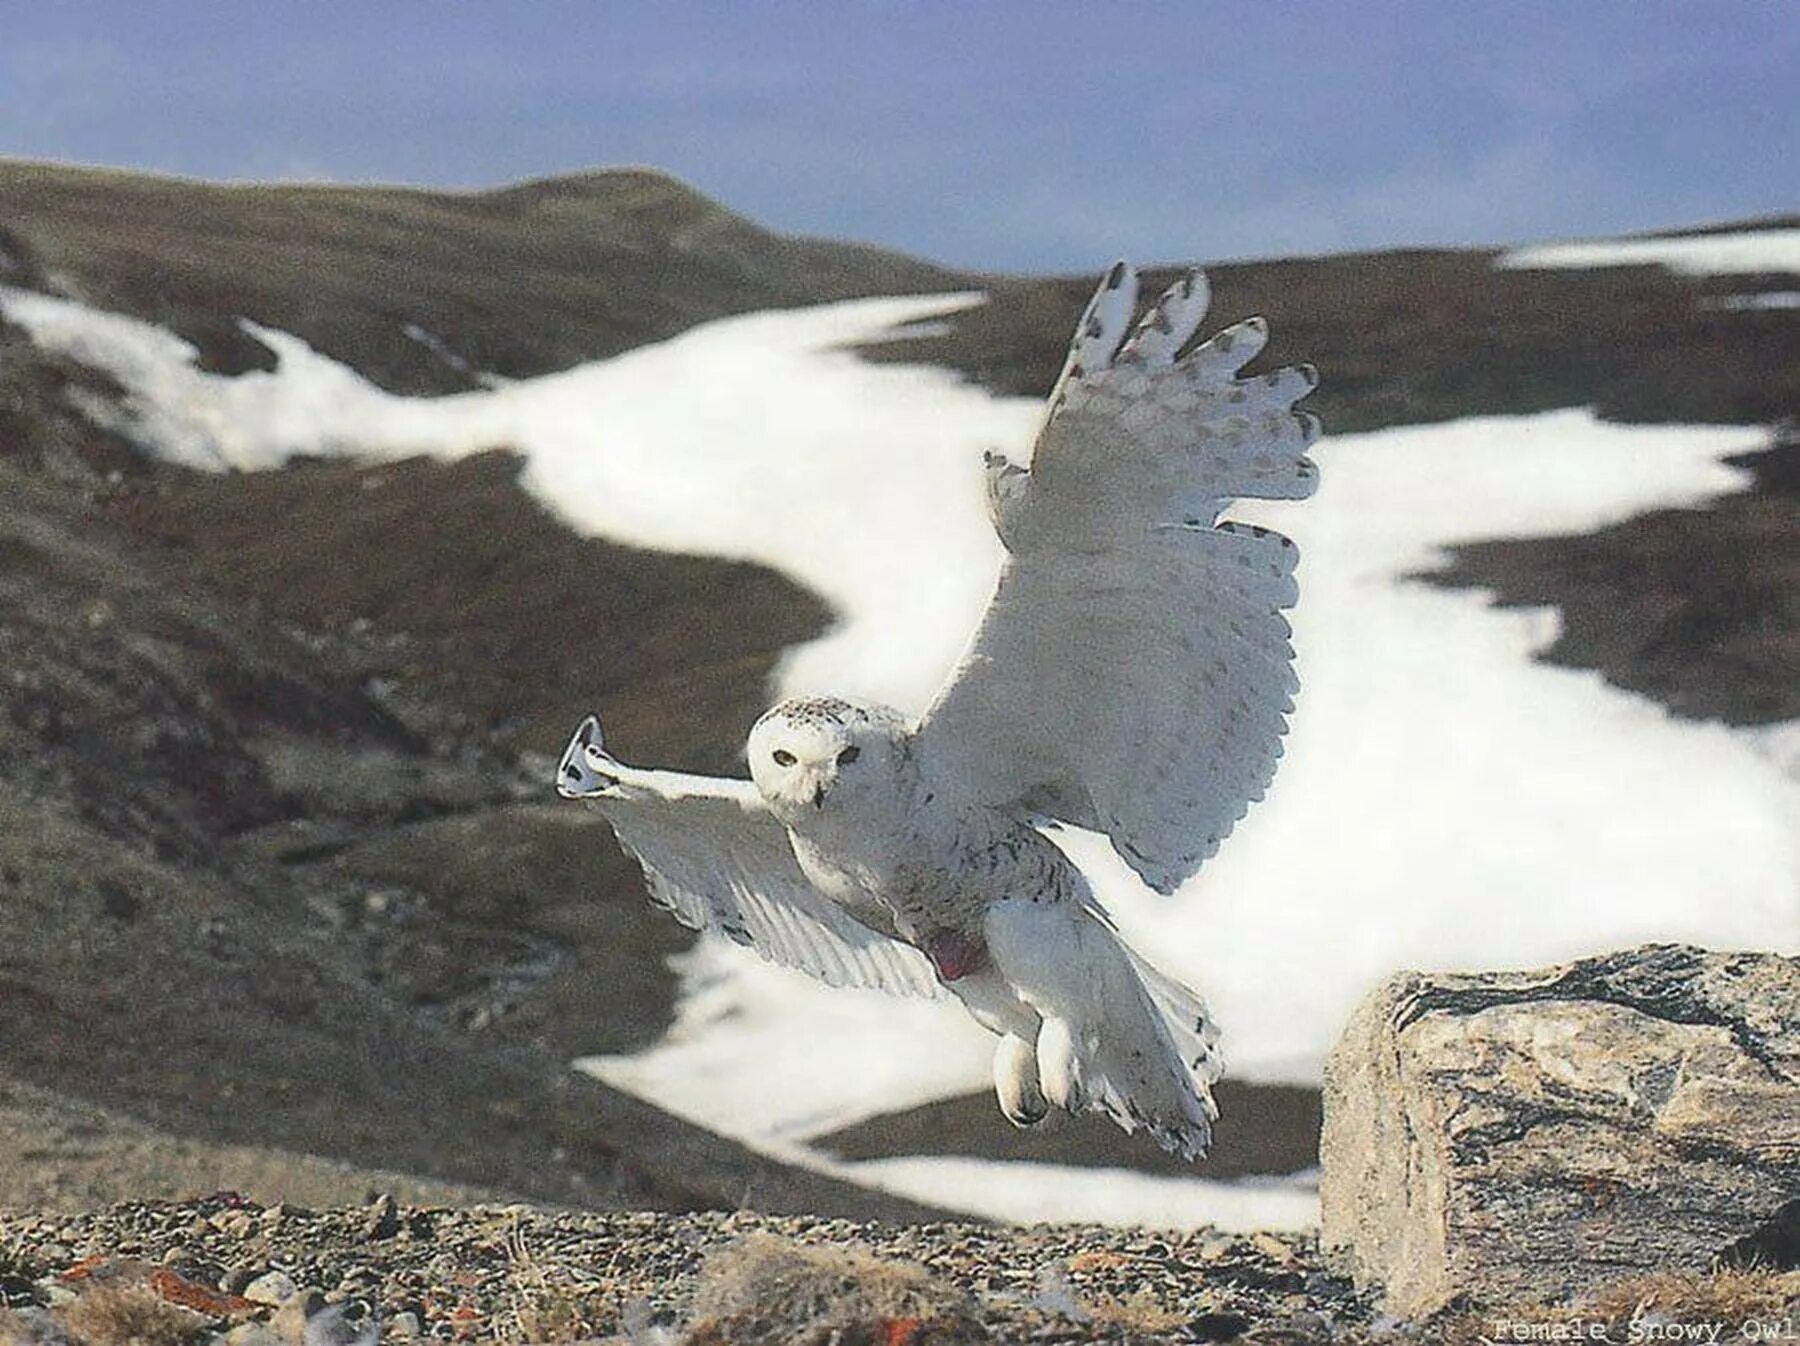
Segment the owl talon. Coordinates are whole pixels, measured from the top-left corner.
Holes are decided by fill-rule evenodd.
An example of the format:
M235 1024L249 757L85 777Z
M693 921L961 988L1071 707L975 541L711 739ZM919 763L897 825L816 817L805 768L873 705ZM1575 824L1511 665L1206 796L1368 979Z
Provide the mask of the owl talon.
M577 729L560 761L555 782L558 794L567 799L586 799L604 795L619 785L621 778L608 769L619 765L603 751L600 726L597 717L589 715Z

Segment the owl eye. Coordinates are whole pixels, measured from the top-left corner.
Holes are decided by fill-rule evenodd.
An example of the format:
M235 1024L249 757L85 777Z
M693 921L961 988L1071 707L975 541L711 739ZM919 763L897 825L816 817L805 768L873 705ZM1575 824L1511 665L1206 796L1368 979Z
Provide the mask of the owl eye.
M783 749L777 749L772 752L772 759L778 765L786 767L793 766L797 761L796 756L790 751Z
M860 755L860 747L853 745L842 750L836 759L839 766L846 766L856 761Z

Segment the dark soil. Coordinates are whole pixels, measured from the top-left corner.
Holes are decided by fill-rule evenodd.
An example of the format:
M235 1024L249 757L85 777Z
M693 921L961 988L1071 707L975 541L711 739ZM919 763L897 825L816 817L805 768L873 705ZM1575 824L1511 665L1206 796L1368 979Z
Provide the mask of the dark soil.
M1456 547L1447 566L1420 578L1435 585L1488 589L1499 606L1558 606L1563 614L1562 631L1538 656L1557 664L1602 670L1613 683L1661 702L1678 715L1742 724L1780 723L1800 714L1800 530L1795 525L1800 499L1800 442L1788 439L1772 450L1737 460L1754 474L1755 486L1704 508L1655 511L1586 535L1523 541L1500 540Z
M1334 435L1485 414L1515 414L1590 404L1606 419L1628 422L1774 423L1800 413L1800 317L1791 310L1722 310L1709 305L1720 297L1783 288L1792 278L1777 276L1683 277L1656 266L1536 271L1496 269L1488 250L1416 250L1206 265L1214 296L1209 323L1262 314L1270 320L1271 340L1257 367L1308 360L1319 368L1322 384L1307 402ZM1073 322L1092 290L1092 277L993 282L990 303L952 318L950 333L876 347L875 358L948 364L1003 392L1040 397L1059 370ZM1151 294L1178 272L1151 270L1143 280Z
M1056 1124L1026 1131L992 1125L995 1103L990 1091L920 1105L904 1111L872 1117L817 1139L816 1147L852 1161L908 1154L963 1154L1012 1161L1129 1169L1175 1176L1222 1180L1293 1173L1317 1167L1322 1116L1319 1089L1294 1085L1263 1085L1224 1079L1212 1089L1222 1112L1211 1150L1198 1167L1148 1148L1100 1117L1057 1118Z
M765 231L663 174L625 169L548 179L488 192L436 192L402 188L235 185L0 159L0 246L16 264L8 284L58 281L93 303L168 326L200 347L205 367L228 373L271 366L271 352L236 326L239 316L292 333L394 392L444 393L477 386L470 369L523 378L624 351L730 313L869 295L957 289L962 277L924 262L862 246L791 238ZM450 361L407 328L422 329L455 358Z
M784 649L823 632L830 616L823 604L767 570L727 562L639 550L574 535L519 487L520 458L498 451L447 464L419 460L377 466L313 462L277 472L218 477L167 469L145 474L105 502L111 524L206 583L223 597L305 630L333 632L357 627L380 633L388 653L365 672L460 712L463 731L512 751L557 751L586 709L604 710L609 735L628 756L690 770L727 770L737 764L748 727L765 706L768 675Z

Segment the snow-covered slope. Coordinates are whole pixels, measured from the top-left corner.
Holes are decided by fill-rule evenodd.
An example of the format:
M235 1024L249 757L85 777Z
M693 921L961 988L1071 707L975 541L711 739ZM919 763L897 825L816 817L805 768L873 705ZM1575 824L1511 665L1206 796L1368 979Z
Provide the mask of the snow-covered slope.
M1588 269L1598 267L1660 265L1680 275L1699 276L1775 273L1800 274L1800 228L1773 228L1666 237L1586 240L1532 245L1506 252L1495 261L1499 267L1513 269Z
M1227 1056L1240 1075L1309 1080L1355 996L1395 967L1531 963L1608 945L1670 937L1718 945L1792 946L1799 934L1794 785L1757 736L1681 721L1586 674L1532 662L1556 622L1550 611L1493 611L1481 598L1409 582L1448 543L1583 530L1653 507L1699 502L1742 481L1721 459L1767 442L1757 429L1611 426L1577 410L1342 436L1320 446L1325 485L1315 501L1255 511L1300 540L1303 598L1295 619L1303 686L1286 762L1273 790L1214 863L1172 902L1151 898L1097 845L1074 843L1122 921L1159 959L1204 989L1227 1030ZM268 469L297 454L452 455L508 444L528 457L527 485L573 527L645 546L744 558L775 566L833 602L842 622L784 666L780 690L830 688L920 708L973 623L1000 558L979 503L980 450L1024 452L1036 405L988 395L934 368L865 364L836 348L977 302L973 296L877 300L731 319L570 372L434 400L394 397L279 331L254 330L281 361L275 370L227 378L196 371L185 344L151 326L43 295L0 291L0 310L42 344L108 371L126 391L125 410L90 407L171 460L212 468ZM840 1122L977 1085L986 1071L981 1034L952 1015L819 989L708 950L689 964L689 1001L667 1042L640 1056L589 1063L603 1077L784 1156ZM922 1159L869 1166L865 1180L990 1214L1259 1220L1305 1218L1304 1182L1263 1202L1193 1186L1171 1207L1168 1188L1102 1183L1082 1206L1079 1183L1059 1184L1053 1208L1040 1175Z

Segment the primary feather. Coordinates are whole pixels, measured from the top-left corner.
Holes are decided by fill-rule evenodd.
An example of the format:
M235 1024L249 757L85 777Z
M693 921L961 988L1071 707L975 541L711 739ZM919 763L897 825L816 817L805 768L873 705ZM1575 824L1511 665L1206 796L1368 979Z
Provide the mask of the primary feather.
M604 813L623 848L642 866L650 898L688 928L717 933L781 966L805 972L832 986L876 989L898 995L932 997L941 993L930 963L920 952L863 924L819 893L799 868L787 833L750 782L628 767L604 753L598 719L590 716L578 729L559 770L557 789L569 798L605 799Z

